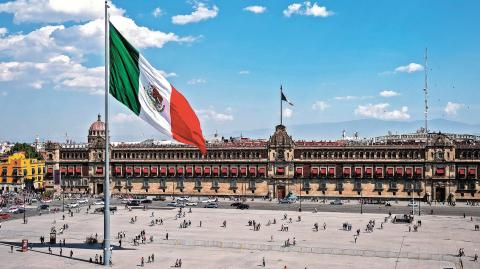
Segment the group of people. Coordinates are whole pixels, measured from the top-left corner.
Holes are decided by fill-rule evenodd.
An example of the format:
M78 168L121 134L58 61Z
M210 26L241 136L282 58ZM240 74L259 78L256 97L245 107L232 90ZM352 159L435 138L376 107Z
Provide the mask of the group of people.
M147 261L147 263L153 263L154 261L154 257L155 259L153 252L152 254L148 256ZM142 256L140 260L140 265L142 268L145 264L145 260L143 256Z
M253 230L255 231L259 231L260 230L261 224L260 223L255 221L256 220L249 220L248 222L248 226L253 226ZM270 224L270 219L269 222ZM269 223L268 225L270 225Z

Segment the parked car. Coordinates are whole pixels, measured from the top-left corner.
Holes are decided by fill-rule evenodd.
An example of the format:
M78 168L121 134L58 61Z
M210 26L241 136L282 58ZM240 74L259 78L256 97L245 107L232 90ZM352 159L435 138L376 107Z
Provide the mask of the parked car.
M243 203L239 205L238 204L237 209L245 210L243 209L249 209L249 205L247 204L243 204Z
M88 199L80 199L76 201L80 204L87 204L88 203Z
M386 207L390 207L391 206L391 202L390 201L386 201L385 204Z
M31 203L35 203L39 201L35 198L33 198L29 201L31 201Z
M104 205L105 204L104 201L100 200L96 200L94 203L94 205Z
M79 204L77 203L71 203L64 206L67 208L78 208L79 206Z
M190 201L190 197L188 196L181 196L176 199L178 201L185 202Z
M230 205L230 206L235 207L237 207L243 203L240 202L235 202Z
M204 206L206 208L218 208L218 207L217 203L209 203Z
M279 203L282 204L289 204L293 202L289 199L284 199L286 198L279 200Z
M38 206L38 210L49 210L49 205L43 204L42 204Z
M140 201L138 200L131 200L127 202L127 205L130 206L138 206L140 205Z
M44 203L50 203L53 201L50 199L45 199L41 201Z
M203 203L215 203L219 200L216 198L210 198L212 199L207 199L200 201Z
M158 196L156 197L155 197L151 200L156 201L164 201L167 199L163 196Z
M98 213L103 212L104 212L105 208L106 207L98 207L100 208L95 208L94 212ZM115 206L110 206L110 212L113 212L117 211L117 207Z
M147 204L152 203L152 200L148 199L142 199L141 202L143 204Z
M121 202L123 204L129 204L127 203L131 201L134 199L128 198L124 198L126 199L122 199Z
M186 202L185 205L188 206L196 206L199 204L195 202Z
M9 213L13 213L15 214L19 213L19 208L17 207L13 206L9 208L8 211Z
M336 199L338 200L331 201L330 204L331 205L343 205L344 203L340 200Z
M11 214L7 213L0 213L0 219L6 220L10 218L11 216Z
M413 201L411 201L408 203L408 207L413 207L411 206L415 207L418 207L418 203Z
M177 204L179 203L175 202L171 202L167 203L167 206L176 207L177 207Z

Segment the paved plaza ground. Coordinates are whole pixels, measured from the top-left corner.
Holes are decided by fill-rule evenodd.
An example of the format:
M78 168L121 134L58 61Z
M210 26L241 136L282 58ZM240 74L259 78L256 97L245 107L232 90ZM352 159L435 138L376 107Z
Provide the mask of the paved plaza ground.
M474 225L480 222L479 217L469 217L425 215L421 217L422 224L417 232L409 231L409 225L388 223L381 224L388 215L326 212L290 212L267 210L250 210L194 208L191 214L185 208L185 217L176 218L179 209L126 210L122 207L112 218L113 268L139 268L141 257L146 258L153 253L155 257L154 263L146 263L145 268L172 268L176 260L182 258L182 268L262 268L262 258L265 258L266 268L340 268L460 268L460 260L457 256L459 248L464 248L466 256L461 259L465 268L480 268L480 263L473 262L473 256L480 246L480 232L474 230ZM97 268L101 265L91 264L87 260L103 253L98 246L89 246L84 243L87 236L98 234L98 239L103 237L103 219L101 214L87 214L84 207L80 213L75 213L73 217L67 216L63 222L61 213L30 217L27 225L20 219L3 222L0 231L0 258L3 268ZM59 245L52 247L53 254L48 254L48 244L40 245L39 238L43 235L48 240L51 227L55 225L57 232L65 223L70 227L62 234L57 235L57 239L65 239L67 245L63 247L63 257L59 256ZM135 247L131 239L144 228L147 238L153 235L153 241ZM21 239L28 239L34 249L25 253L18 251ZM122 248L118 247L117 234L124 230L127 238L123 240ZM370 220L375 220L374 232L366 232L365 228ZM248 225L249 219L261 224L259 232ZM342 230L343 222L348 222L353 226L351 231ZM164 225L151 225L151 220L162 218ZM188 228L179 228L183 220L192 222ZM357 228L362 230L355 244L354 238ZM295 246L284 246L286 240L295 241ZM288 225L288 232L280 231L282 225ZM319 224L319 232L313 229L314 222ZM137 215L137 222L133 224L129 220ZM15 244L14 252L10 253L10 244ZM70 249L74 251L73 259L69 258ZM288 219L282 220L285 212ZM168 232L169 240L164 239ZM226 220L226 227L221 226Z

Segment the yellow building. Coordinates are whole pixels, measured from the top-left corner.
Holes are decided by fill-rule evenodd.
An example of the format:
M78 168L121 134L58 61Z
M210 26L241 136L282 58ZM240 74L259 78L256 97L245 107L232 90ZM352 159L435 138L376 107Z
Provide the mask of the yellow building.
M43 186L45 167L45 161L32 158L26 158L25 153L23 152L17 152L0 161L0 190L2 193L12 191L17 192L25 188L32 190L35 189L44 189L44 184Z

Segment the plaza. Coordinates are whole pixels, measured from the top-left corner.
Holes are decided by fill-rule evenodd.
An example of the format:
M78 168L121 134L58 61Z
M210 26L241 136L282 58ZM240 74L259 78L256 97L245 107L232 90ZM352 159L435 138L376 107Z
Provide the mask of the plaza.
M480 245L480 232L474 230L474 226L480 222L478 217L470 217L426 215L418 217L422 222L416 233L413 228L418 219L411 224L393 224L390 218L384 222L388 214L366 214L305 211L301 212L266 210L210 209L193 207L191 212L185 207L179 215L179 208L134 209L128 210L119 205L119 210L111 216L113 255L112 268L135 268L139 266L143 256L146 268L172 268L177 260L182 258L182 268L262 268L262 259L265 259L265 268L386 268L461 268L458 250L464 248L466 256L462 257L463 268L476 268L480 265L472 260ZM89 259L95 260L95 255L103 255L100 244L88 245L84 242L88 236L103 238L103 214L94 213L93 207L87 214L85 206L71 216L65 212L65 220L62 220L62 212L30 217L27 225L20 219L3 222L0 231L0 256L3 268L95 268L103 265L90 263ZM47 243L52 226L57 230L57 244L51 246L52 254L48 252L49 244L40 244L39 236L45 236ZM132 239L145 230L145 242L135 246ZM32 250L20 252L21 239L28 239ZM126 232L120 248L117 236L119 232ZM375 225L371 231L366 231L367 224L374 219ZM248 221L254 221L261 226L256 232ZM58 242L65 239L61 256ZM342 229L344 223L351 224L351 230ZM148 256L155 255L154 262L148 263ZM61 234L60 228L69 225ZM285 231L281 231L281 226L288 227ZM358 228L361 232L355 241ZM317 232L314 226L315 222L319 227ZM12 254L10 245L15 246ZM69 257L72 249L73 257ZM138 220L132 223L132 218Z

